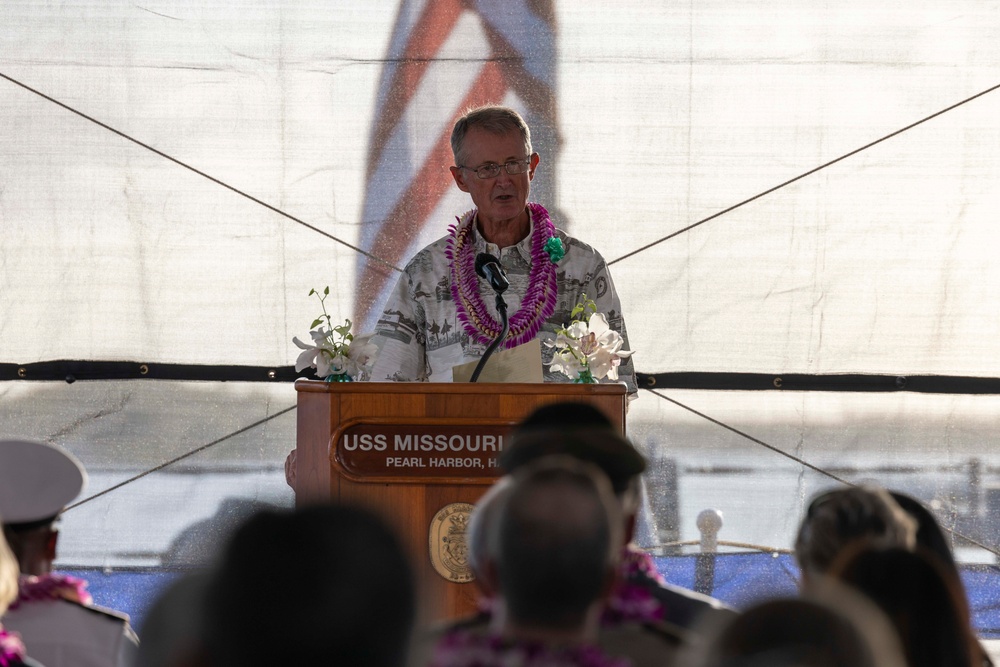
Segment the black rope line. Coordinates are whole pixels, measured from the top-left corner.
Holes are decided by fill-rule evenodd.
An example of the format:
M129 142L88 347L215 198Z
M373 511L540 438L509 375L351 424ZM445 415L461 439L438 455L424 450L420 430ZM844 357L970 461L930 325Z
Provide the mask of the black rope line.
M181 455L147 470L102 491L70 505L63 510L64 513L132 483L152 473L156 472L232 438L255 428L284 414L296 409L298 405L293 405L276 413L226 435L209 443L198 447Z
M905 392L968 395L1000 395L1000 377L928 375L858 374L802 374L690 371L657 373L636 372L639 387L673 390L682 389L734 391L807 391L873 393ZM294 366L257 366L202 364L178 364L136 361L103 361L72 359L63 359L20 364L0 361L0 381L41 382L63 381L70 384L79 381L117 381L134 380L224 382L293 382L300 378L316 379L314 369L295 370Z
M782 183L720 211L648 244L608 262L609 266L633 256L688 231L739 208L850 157L954 109L1000 88L1000 83L991 87L893 132L790 179Z
M347 242L264 201L216 178L115 128L80 111L1 72L0 77L105 129L120 137L156 154L188 170L304 227L311 230L395 271L402 272L400 268L375 255Z
M722 422L653 389L647 389L653 394L705 420L729 431L818 473L849 487L859 486L837 475L776 447L723 422ZM952 535L968 542L1000 558L1000 552L997 548L988 546L979 541L974 539L947 526L941 527Z

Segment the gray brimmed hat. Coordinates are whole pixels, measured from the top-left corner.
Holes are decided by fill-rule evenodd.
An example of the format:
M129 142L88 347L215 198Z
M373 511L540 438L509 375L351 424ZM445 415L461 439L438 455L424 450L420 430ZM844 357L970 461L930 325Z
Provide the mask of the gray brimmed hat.
M5 524L20 524L40 521L57 516L64 508L80 494L86 483L86 473L81 463L71 454L59 446L24 440L2 440L0 444L0 519Z

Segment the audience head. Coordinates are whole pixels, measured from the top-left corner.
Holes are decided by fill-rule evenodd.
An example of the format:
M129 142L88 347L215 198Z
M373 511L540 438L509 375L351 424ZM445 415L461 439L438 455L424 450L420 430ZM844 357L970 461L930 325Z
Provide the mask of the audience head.
M204 653L202 634L204 620L205 590L210 580L210 575L207 569L188 573L175 580L159 595L147 614L140 631L141 641L136 661L137 667L176 667L202 664Z
M511 622L517 626L556 631L571 631L583 628L612 583L621 542L621 524L608 482L599 469L568 457L554 455L527 465L513 473L509 489L501 495L493 532L490 537L491 571Z
M858 590L879 607L896 627L909 667L933 667L943 665L970 667L980 655L978 645L971 627L963 591L956 584L954 578L934 555L921 549L916 551L899 548L864 548L860 545L846 551L828 571L831 577Z
M915 539L916 545L933 553L948 567L957 573L957 566L947 537L930 510L919 501L911 496L897 491L890 491L891 495L900 507L916 521L917 527Z
M404 662L415 609L414 584L410 567L394 534L376 516L357 508L324 505L289 511L262 511L239 528L230 540L207 590L204 637L209 662L216 667L240 667L283 664L325 664L335 660L338 664L378 667L394 667Z
M834 561L848 546L861 542L882 546L897 546L911 549L915 543L916 523L892 498L885 490L874 487L859 486L834 489L814 496L802 521L795 544L795 555L802 572L803 583L808 583L810 578L826 573Z
M483 495L475 505L470 517L466 533L466 537L468 549L468 563L477 583L486 594L493 594L489 587L484 567L489 558L489 541L491 531L496 524L498 509L504 496L509 492L512 481L508 475L497 480Z
M772 600L754 606L709 628L703 643L694 648L695 657L688 663L703 667L904 667L905 663L890 624L870 603L847 591L826 587L823 596Z
M607 416L589 404L574 402L559 402L545 405L537 409L520 423L513 433L510 443L501 456L500 465L509 473L522 466L545 456L566 455L597 466L608 478L615 494L619 499L626 517L635 513L639 500L639 482L641 473L646 469L646 460L631 443L619 434Z
M79 461L63 448L50 444L21 440L0 441L0 515L3 519L4 534L17 560L21 573L31 575L43 575L48 573L55 558L58 533L56 526L58 515L83 489L86 482L86 473Z

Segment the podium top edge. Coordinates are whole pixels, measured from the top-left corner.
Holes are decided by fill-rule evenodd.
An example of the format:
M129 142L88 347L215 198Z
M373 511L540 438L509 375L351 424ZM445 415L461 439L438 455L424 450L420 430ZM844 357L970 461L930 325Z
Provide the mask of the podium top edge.
M627 390L625 383L592 384L558 383L465 383L433 382L330 382L300 378L295 381L294 385L297 392L306 393L396 393L419 394L500 394L543 395L562 394L569 396L609 395L613 396L624 395Z

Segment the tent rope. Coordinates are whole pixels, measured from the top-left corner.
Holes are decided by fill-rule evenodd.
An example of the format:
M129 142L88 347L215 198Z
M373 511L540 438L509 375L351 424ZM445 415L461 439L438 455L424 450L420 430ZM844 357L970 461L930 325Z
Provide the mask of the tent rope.
M379 263L390 269L402 273L401 269L381 258L339 238L229 184L198 169L107 124L88 115L83 112L31 87L24 83L0 72L0 77L24 89L129 141L249 200L302 226L313 231Z
M844 160L983 96L1000 89L1000 83L988 88L873 141L748 198L608 262L609 266L630 258L664 242L720 217L741 207ZM310 224L165 153L7 75L0 71L0 77L99 126L219 185L350 249L401 274L402 269L383 259Z
M747 433L727 424L663 394L656 390L647 389L653 394L666 401L703 419L784 457L790 459L796 463L849 487L857 487L858 485L792 454L765 442ZM954 537L964 540L1000 558L1000 549L992 547L947 526L940 526Z
M190 457L255 428L296 409L298 405L293 405L230 433L211 442L207 443L127 479L100 492L78 501L70 505L63 510L64 513L126 486L144 477Z
M779 184L672 233L608 262L609 266L631 257L706 223L811 175L911 129L987 94L1000 89L1000 84L997 84L884 136Z

